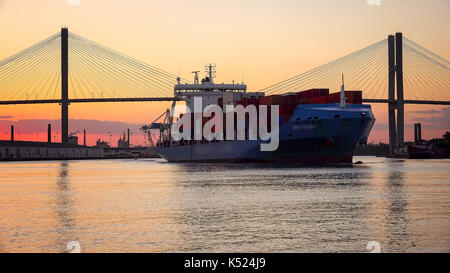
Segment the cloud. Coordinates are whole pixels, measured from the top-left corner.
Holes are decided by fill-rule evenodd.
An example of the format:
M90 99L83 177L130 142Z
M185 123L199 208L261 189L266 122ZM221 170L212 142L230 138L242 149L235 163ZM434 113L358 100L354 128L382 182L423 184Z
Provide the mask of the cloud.
M446 129L446 130L450 129L450 107L446 107L448 108L444 108L439 111L441 115L425 118L420 118L420 122L422 122L427 128L438 129Z
M66 0L69 6L79 6L81 4L81 0Z
M405 112L405 130L412 129L415 123L422 123L423 130L429 129L450 130L450 107L447 107L440 110L418 111ZM388 130L388 123L375 122L373 129L376 130ZM420 114L423 116L415 116L411 118L407 116L411 114Z
M373 125L373 130L388 130L389 128L388 123L375 122L374 127ZM414 126L413 123L405 123L405 130L411 129L415 127Z
M13 117L14 116L4 115L2 116L0 116L0 119L12 119Z
M83 129L92 134L107 134L109 131L113 134L121 134L129 128L134 134L142 134L140 128L143 124L128 123L124 122L81 119L69 119L69 130L72 132L78 131L82 133ZM8 131L10 126L13 125L16 127L16 131L26 134L30 134L38 132L47 132L47 124L51 124L52 130L59 131L61 124L59 120L41 119L25 119L16 121L8 120L0 120L0 132L4 131Z
M417 110L419 111L411 111L412 114L440 114L441 112L442 111L434 110L429 110L423 111Z

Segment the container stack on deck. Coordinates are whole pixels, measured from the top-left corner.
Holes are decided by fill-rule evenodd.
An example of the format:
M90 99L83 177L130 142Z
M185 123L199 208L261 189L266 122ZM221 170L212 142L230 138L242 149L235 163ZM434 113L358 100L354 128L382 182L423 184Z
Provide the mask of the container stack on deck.
M236 93L238 94L226 93L223 97L219 98L217 103L223 110L225 105L229 104L238 105L242 105L244 108L250 105L254 105L258 109L260 105L264 105L268 106L267 112L268 128L270 131L270 117L271 115L269 106L278 104L279 108L280 124L285 123L289 121L297 106L297 105L308 104L317 104L340 103L340 92L333 93L329 94L329 89L310 89L305 91L287 93L280 95L276 95L264 96L264 93L257 92L249 93ZM362 91L345 91L345 100L347 104L362 104ZM213 117L202 117L202 128L208 120L209 120ZM191 122L192 126L191 130L192 138L194 131L193 127L194 121L194 117L191 113ZM246 114L246 128L248 125L248 119ZM237 123L235 114L235 129ZM225 129L225 118L224 120L223 128ZM238 100L235 98L241 98Z
M279 105L279 109L280 121L284 122L288 122L298 104L315 104L340 103L340 92L330 94L328 89L310 89L304 91L287 93L280 95L273 95L262 97L258 99L242 99L235 104L239 105L248 106L249 104L253 104L257 107L260 105ZM362 104L362 91L345 91L346 103L353 104ZM270 107L268 107L268 120L270 120Z

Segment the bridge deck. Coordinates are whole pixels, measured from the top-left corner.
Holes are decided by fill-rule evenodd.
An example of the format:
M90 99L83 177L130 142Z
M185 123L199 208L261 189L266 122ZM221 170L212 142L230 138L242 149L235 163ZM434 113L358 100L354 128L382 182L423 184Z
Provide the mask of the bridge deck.
M404 103L407 104L419 104L438 105L450 105L450 101L440 101L422 100L404 100ZM363 102L372 103L389 103L389 100L387 99L363 99ZM396 102L394 101L393 101L394 103Z
M69 99L69 103L82 103L103 102L138 102L161 101L179 101L182 99L171 97L158 97L154 98L101 98L79 99ZM57 103L61 103L61 99L48 99L44 100L22 100L4 101L0 101L0 105L26 104L42 104Z
M81 103L104 102L139 102L162 101L179 101L182 99L171 97L158 97L154 98L101 98L79 99L69 99L69 103ZM0 101L0 105L28 104L40 104L57 103L61 103L61 99L51 99L47 100L22 100L4 101ZM450 105L450 101L442 101L420 100L404 100L404 104L417 104L440 105ZM363 99L363 102L370 103L389 103L389 99Z

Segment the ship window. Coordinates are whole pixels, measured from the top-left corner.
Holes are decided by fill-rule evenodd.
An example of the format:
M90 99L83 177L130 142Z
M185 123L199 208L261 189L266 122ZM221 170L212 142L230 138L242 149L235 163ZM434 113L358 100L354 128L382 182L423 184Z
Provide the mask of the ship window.
M311 120L312 118L313 117L308 117L308 120Z
M318 119L320 117L314 117L314 119Z
M340 118L340 116L341 115L337 114L333 117L336 118Z
M301 117L300 117L295 120L301 120Z

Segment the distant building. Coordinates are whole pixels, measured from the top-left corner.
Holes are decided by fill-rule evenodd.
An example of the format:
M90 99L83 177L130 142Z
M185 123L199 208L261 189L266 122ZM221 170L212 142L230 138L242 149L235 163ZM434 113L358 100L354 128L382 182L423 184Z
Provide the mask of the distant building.
M118 148L130 148L130 131L128 128L128 136L127 138L124 131L123 136L123 137L118 140Z
M97 139L97 141L95 147L102 148L108 148L111 146L108 144L109 143L100 139Z
M68 142L69 144L73 144L78 145L78 136L73 135L68 137Z

